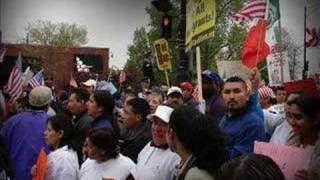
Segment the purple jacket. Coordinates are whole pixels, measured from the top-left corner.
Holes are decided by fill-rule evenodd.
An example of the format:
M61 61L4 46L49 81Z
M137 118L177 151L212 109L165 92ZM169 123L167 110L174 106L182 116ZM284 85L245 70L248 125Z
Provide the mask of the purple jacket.
M20 113L13 116L8 119L1 130L1 135L3 136L7 150L10 156L14 171L14 180L31 180L32 178L30 171L32 166L36 163L41 148L45 147L46 149L48 148L45 142L44 136L44 132L46 128L46 123L48 116L45 111L35 111L32 110Z
M210 115L218 120L220 120L223 116L225 114L226 110L223 99L220 95L213 97L209 98L209 100L205 103L207 104L206 107L207 110Z

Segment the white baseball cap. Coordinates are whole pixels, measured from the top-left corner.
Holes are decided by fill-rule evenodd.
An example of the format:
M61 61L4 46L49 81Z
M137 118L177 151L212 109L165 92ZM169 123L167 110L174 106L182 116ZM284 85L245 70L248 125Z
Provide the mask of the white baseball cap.
M171 95L173 93L178 93L182 95L183 94L181 88L180 88L176 86L173 86L168 90L167 95L167 96Z
M166 123L169 123L170 118L171 114L172 113L174 109L168 106L164 105L159 105L156 110L154 114L152 114L153 118L155 116L159 118Z
M96 81L92 79L90 79L82 83L83 84L86 86L94 86L95 87L96 85Z

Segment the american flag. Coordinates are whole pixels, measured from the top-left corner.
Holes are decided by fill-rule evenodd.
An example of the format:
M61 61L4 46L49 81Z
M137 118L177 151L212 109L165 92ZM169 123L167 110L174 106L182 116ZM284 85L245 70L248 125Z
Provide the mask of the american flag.
M11 72L7 83L5 87L4 85L4 92L5 92L11 96L11 100L13 100L13 101L18 99L22 93L22 86L23 82L21 76L21 74L17 66L18 65L14 65L14 66Z
M199 89L198 84L193 90L192 96L194 100L195 99L197 102L199 99Z
M73 74L71 74L71 78L70 79L69 84L71 87L78 88L77 82L76 81L73 76Z
M271 98L275 98L275 95L272 89L267 86L264 86L260 88L259 87L258 92L260 97L267 98L267 97Z
M252 0L246 5L238 12L231 15L231 20L236 21L246 21L254 19L252 18L257 18L262 19L265 17L266 7L266 0Z
M313 47L320 46L320 27L318 30L315 28L309 29L311 28L307 28L306 31L306 32L310 37L311 35L311 39L309 39L306 43L306 47Z
M43 70L40 71L35 75L34 76L30 81L29 84L30 85L32 89L36 87L44 85L44 79Z
M0 62L1 64L4 60L4 57L6 52L6 48L2 45L0 43Z

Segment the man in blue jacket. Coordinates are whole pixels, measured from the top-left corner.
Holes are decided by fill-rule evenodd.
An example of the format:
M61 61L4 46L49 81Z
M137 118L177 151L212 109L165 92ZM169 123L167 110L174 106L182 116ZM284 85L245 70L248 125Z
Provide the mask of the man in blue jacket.
M36 163L39 153L42 148L47 148L44 137L44 132L46 128L46 121L48 118L47 112L48 106L52 99L52 92L50 88L44 86L40 86L35 88L30 92L29 97L29 101L30 109L24 112L15 115L9 118L6 122L1 130L1 134L4 138L5 144L9 154L11 162L13 166L14 174L13 180L32 180L31 171L32 166Z
M223 117L220 123L220 126L224 131L227 137L227 143L230 159L234 158L241 155L251 153L253 152L254 145L254 141L265 141L265 132L262 119L257 113L254 109L250 108L249 103L250 93L244 80L238 77L231 77L225 81L222 91L222 95L227 112Z

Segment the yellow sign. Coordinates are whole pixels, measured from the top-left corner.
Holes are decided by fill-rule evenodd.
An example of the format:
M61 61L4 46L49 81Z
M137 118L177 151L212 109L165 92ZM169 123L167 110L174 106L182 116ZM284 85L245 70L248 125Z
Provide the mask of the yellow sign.
M159 70L166 70L171 69L171 62L169 53L168 44L167 40L163 39L160 39L154 42L154 44L155 52L156 50L157 63Z
M214 37L214 28L215 24L216 14L215 8L216 8L215 0L187 0L186 8L186 52L188 51L193 47L197 45L206 40Z

